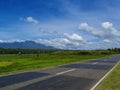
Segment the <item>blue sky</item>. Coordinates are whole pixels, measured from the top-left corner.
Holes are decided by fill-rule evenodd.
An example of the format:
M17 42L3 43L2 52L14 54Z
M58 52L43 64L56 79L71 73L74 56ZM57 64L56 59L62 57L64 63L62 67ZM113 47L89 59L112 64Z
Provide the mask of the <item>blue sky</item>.
M120 4L119 6L120 0L0 0L0 42L8 42L19 41L32 40L36 42L46 44L44 45L49 45L53 46L57 48L70 49L105 49L109 48L120 47L120 39L119 41L120 35L119 25L120 21L120 10L119 12Z

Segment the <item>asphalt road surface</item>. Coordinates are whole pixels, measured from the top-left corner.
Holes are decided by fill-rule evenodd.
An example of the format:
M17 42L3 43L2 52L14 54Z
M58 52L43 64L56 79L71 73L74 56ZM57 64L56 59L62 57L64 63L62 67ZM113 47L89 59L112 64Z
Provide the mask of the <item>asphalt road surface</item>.
M107 57L99 59L87 61L75 63L73 64L69 64L61 66L51 68L47 69L43 69L29 72L27 72L16 74L5 76L1 76L0 79L0 90L90 90L101 78L115 66L120 59L120 55L114 55L116 56Z

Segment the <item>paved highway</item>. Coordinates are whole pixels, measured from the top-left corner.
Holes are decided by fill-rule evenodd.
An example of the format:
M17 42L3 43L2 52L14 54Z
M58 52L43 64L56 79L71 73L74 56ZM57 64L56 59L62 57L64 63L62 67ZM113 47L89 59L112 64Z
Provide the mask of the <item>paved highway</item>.
M114 55L116 56L107 57L99 59L87 61L75 63L73 64L69 64L61 66L51 68L47 69L43 69L29 72L27 72L16 74L5 76L1 76L0 79L0 90L89 90L103 77L118 63L120 59L120 55Z

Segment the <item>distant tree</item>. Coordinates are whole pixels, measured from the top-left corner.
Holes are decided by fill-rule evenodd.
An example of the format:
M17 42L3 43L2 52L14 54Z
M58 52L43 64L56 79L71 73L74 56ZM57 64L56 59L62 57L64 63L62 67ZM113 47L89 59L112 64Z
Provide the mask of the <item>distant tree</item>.
M40 55L40 50L38 50L37 55L38 58Z

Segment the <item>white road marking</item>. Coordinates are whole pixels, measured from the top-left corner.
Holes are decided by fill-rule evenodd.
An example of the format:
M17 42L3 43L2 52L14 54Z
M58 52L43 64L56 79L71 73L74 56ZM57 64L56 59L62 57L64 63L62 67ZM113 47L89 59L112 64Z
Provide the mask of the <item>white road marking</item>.
M97 64L99 62L94 62L96 63L91 63L93 64Z
M77 69L72 69L58 73L55 74L58 75L59 75L69 72L76 70Z
M48 79L62 74L76 70L77 69L71 69L69 70L55 74L55 75L48 76L41 78L42 77L34 79L23 82L18 83L1 88L3 89L4 90L15 90L25 86L30 85L34 83L36 83L40 81ZM0 87L0 90L1 90L1 89Z
M120 62L119 60L118 62L110 71L105 74L105 76L103 76L93 87L89 90L95 90L96 87L108 76L117 66Z

